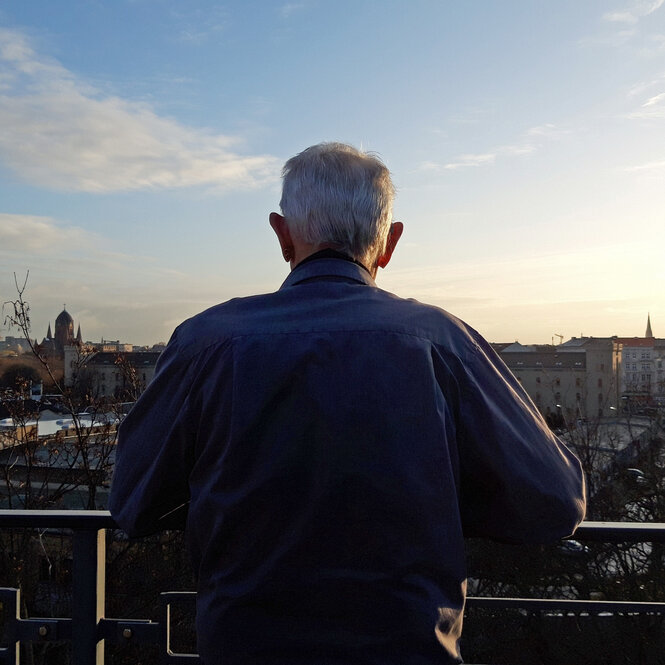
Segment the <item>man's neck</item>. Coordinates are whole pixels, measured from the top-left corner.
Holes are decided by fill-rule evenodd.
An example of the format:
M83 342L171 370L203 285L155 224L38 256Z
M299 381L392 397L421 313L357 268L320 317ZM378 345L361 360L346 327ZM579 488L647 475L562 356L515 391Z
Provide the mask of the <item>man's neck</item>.
M356 264L369 272L365 265L364 265L347 254L332 247L325 247L318 249L301 260L293 269L311 261L326 258L331 258L345 260Z

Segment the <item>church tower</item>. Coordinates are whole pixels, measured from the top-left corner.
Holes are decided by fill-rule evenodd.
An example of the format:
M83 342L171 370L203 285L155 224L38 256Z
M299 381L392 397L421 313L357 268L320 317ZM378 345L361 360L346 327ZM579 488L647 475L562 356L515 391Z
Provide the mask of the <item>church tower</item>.
M55 336L54 334L56 350L60 354L64 354L64 347L73 343L74 341L74 322L72 317L66 310L63 304L63 311L57 316L55 323Z
M647 321L647 325L645 335L646 338L653 338L653 336L650 319L650 312L648 315Z

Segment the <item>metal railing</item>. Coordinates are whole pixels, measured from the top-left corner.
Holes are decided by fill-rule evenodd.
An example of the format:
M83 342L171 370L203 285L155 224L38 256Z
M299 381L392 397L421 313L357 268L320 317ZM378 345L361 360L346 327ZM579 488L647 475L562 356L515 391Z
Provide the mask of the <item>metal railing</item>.
M72 665L104 665L104 642L120 644L154 644L159 646L161 662L170 664L199 662L198 654L174 653L170 643L170 616L172 604L195 596L195 592L166 592L160 594L160 615L158 620L117 619L104 617L106 570L106 530L118 528L108 511L63 510L53 511L18 510L0 510L0 529L17 528L68 529L72 531L73 568L72 573L72 618L20 618L20 590L11 588L0 588L0 599L5 617L5 638L9 646L0 648L0 664L14 665L20 663L19 648L21 642L43 642L63 640L72 641Z
M20 613L20 593L18 589L0 587L0 600L5 618L4 633L8 646L0 647L0 664L18 664L20 643L71 640L73 665L104 665L104 642L120 644L157 644L162 663L169 664L198 662L198 655L189 653L176 653L171 649L170 630L171 605L193 598L195 592L167 592L161 594L160 615L157 620L119 619L105 617L106 530L118 528L108 511L58 511L0 510L0 529L35 528L42 529L67 529L72 531L73 547L72 592L72 616L67 618L21 618ZM536 611L643 613L665 614L665 603L647 602L471 597L466 600L470 607L500 608L518 608ZM611 543L665 542L665 523L584 522L574 535L577 540Z

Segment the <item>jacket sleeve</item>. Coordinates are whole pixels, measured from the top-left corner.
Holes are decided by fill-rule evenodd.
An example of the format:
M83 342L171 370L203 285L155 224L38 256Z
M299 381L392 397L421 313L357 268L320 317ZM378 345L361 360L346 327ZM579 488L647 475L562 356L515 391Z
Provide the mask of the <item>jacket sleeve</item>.
M159 530L184 527L189 497L188 480L193 463L195 430L189 416L192 365L177 347L177 330L159 359L154 377L119 428L115 465L109 501L109 508L118 525L132 537L145 535Z
M586 496L584 475L579 460L551 431L523 388L486 341L479 338L459 377L457 432L461 491L460 502L465 535L487 537L506 542L546 543L571 535L585 516Z

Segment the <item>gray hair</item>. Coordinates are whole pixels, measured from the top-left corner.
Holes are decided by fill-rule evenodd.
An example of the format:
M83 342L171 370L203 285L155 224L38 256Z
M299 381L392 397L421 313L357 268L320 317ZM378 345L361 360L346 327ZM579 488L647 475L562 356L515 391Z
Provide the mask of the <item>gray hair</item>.
M392 205L395 193L389 170L378 157L342 143L321 143L310 147L287 161L282 171L283 185L280 207L289 229L305 242L315 245L330 244L371 268L384 250L392 218Z

